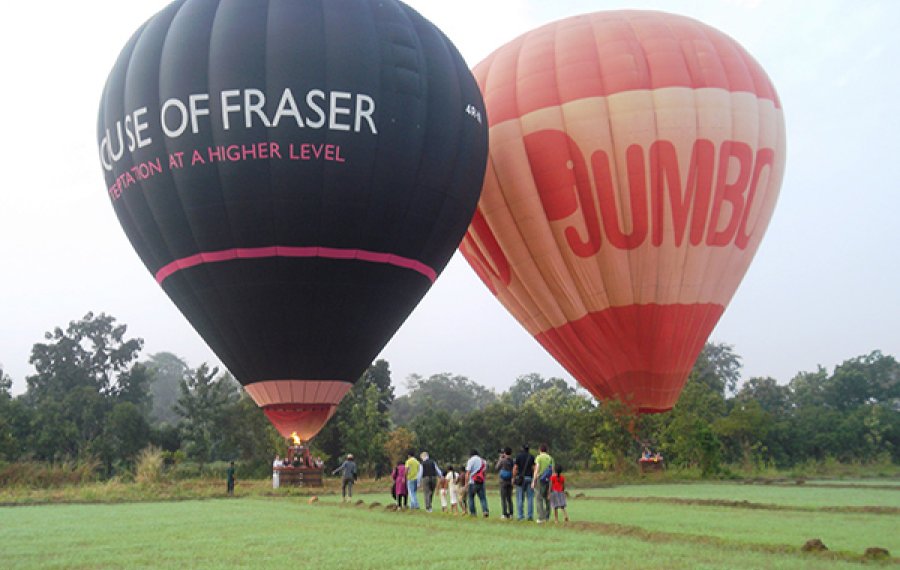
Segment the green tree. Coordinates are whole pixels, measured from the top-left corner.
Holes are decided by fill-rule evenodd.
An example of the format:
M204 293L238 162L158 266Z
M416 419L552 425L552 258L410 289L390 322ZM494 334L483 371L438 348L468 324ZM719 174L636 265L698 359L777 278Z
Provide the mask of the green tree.
M789 388L792 394L793 403L800 408L809 408L825 405L826 397L826 386L828 378L828 371L819 365L815 372L800 372L789 382Z
M543 430L536 443L547 443L551 448L554 459L568 466L576 464L580 461L589 461L592 445L581 445L576 439L581 426L579 420L582 416L590 414L593 405L589 399L564 382L556 382L551 380L541 389L530 395L522 409L528 411L528 417L532 420L539 418Z
M149 404L148 385L151 377L146 367L135 361L143 343L142 339L126 339L126 325L117 325L113 317L103 314L88 313L82 320L70 322L66 329L57 328L45 334L46 343L35 344L30 359L37 373L27 378L27 390L23 400L33 411L33 423L31 448L36 457L43 459L73 458L85 453L105 455L107 466L114 460L104 451L111 448L106 427L108 416L117 403L129 402L143 412Z
M30 427L30 417L29 410L23 403L21 398L13 398L11 394L12 380L4 371L0 365L0 458L11 461L17 459L23 455L27 448L27 438Z
M744 402L737 402L726 416L716 420L713 425L713 431L723 444L726 460L739 461L747 468L751 468L764 462L768 454L764 443L773 420L772 415L764 410L758 401L752 400Z
M364 381L368 384L376 386L378 394L378 408L380 412L384 413L388 412L394 400L394 391L389 364L386 360L380 359L368 367L364 375Z
M400 426L388 432L383 448L386 455L391 466L395 465L398 461L402 461L406 459L408 450L414 448L415 440L415 434L405 427Z
M637 443L634 434L637 419L636 414L628 405L618 400L605 400L584 415L581 438L591 445L591 456L594 462L604 469L611 469L621 473L626 471L635 463Z
M227 410L222 420L224 424L223 430L224 440L222 450L234 450L234 458L240 460L243 472L269 473L274 454L284 454L284 439L271 424L263 411L246 392L241 391L238 398L226 404Z
M862 405L881 402L888 402L900 398L900 364L891 356L885 356L879 351L874 351L870 354L850 359L837 366L833 375L826 380L823 390L823 398L825 404L836 409L848 411Z
M414 447L418 450L428 451L431 457L442 464L459 461L467 456L466 443L462 437L460 420L445 410L433 410L429 409L420 413L410 422L409 427L415 435Z
M175 409L175 405L181 393L180 386L181 381L185 379L189 372L189 368L183 359L169 352L160 352L149 356L145 364L153 373L153 379L149 389L152 401L150 413L150 418L155 424L166 423L174 426L179 420L179 416Z
M503 398L508 400L511 405L515 407L520 407L533 395L541 391L552 388L556 388L561 391L568 394L574 394L577 390L567 384L564 379L553 377L546 379L541 375L537 373L532 373L519 376L509 390L503 394Z
M712 429L712 424L719 418L725 415L726 405L724 393L727 384L715 367L710 367L708 358L700 358L691 373L678 401L670 413L658 436L660 447L664 452L667 462L678 465L699 467L704 474L714 474L720 470L721 456L721 443Z
M743 383L740 389L735 396L735 401L741 403L757 402L762 410L777 418L783 418L791 412L791 389L787 386L779 385L776 380L770 377L753 377Z
M393 398L393 388L391 384L390 371L387 361L379 360L368 368L357 381L339 405L334 415L315 438L314 444L331 469L340 464L340 458L349 451L355 454L360 463L366 462L373 466L386 460L381 451L390 426L389 408ZM369 437L377 442L370 445L363 440ZM370 409L374 402L375 410Z
M343 435L343 443L345 451L353 453L362 468L374 469L377 464L382 464L386 462L384 447L388 437L389 419L387 413L380 410L381 394L377 386L364 381L360 383L361 388L356 394L352 394L349 402L349 408L339 421L337 426Z
M744 382L732 402L732 406L745 406L754 401L768 417L768 422L760 428L764 431L760 436L757 457L772 460L779 466L789 466L795 461L789 451L792 446L790 428L790 420L794 413L793 395L789 386L779 384L775 379L768 377L755 377ZM748 460L744 448L742 460Z
M111 462L117 460L131 465L139 452L150 444L150 426L144 414L134 403L126 401L114 405L107 417L103 440L109 447L107 460Z
M181 417L180 427L187 456L201 463L218 460L229 460L235 458L236 450L229 442L230 415L233 411L233 406L238 400L238 385L228 373L217 376L218 368L211 368L205 363L190 372L180 384L181 394L176 404L176 411Z
M702 383L709 387L712 391L720 394L724 397L727 392L734 393L740 380L741 357L734 352L733 346L723 343L717 343L707 342L696 360L689 377L690 381Z
M501 401L492 403L484 408L475 410L467 415L460 418L460 444L454 457L454 461L460 461L468 459L470 450L475 449L492 465L491 461L497 457L498 450L507 446L516 447L520 440L520 436L515 427L519 418L520 411L508 404Z
M442 410L462 416L483 408L496 401L497 397L495 393L463 376L443 373L434 375L426 379L414 374L409 377L407 383L409 393L396 399L391 410L391 417L395 424L404 425L411 421L419 411L427 409Z

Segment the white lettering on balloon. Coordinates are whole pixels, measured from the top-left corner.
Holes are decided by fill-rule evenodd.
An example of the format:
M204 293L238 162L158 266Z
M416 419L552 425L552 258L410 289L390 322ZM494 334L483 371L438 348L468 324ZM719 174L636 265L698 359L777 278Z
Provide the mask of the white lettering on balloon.
M376 103L373 97L360 93L312 89L300 96L287 87L275 95L256 88L222 90L218 93L196 93L188 95L185 100L175 97L167 99L160 105L157 119L159 126L166 138L175 139L189 134L196 135L211 131L216 126L222 130L289 127L316 129L378 135L375 118ZM104 170L112 171L116 163L124 158L126 150L130 153L152 144L154 139L146 133L151 127L148 107L144 106L128 113L120 119L108 122L99 145L100 159ZM210 100L219 103L218 108L210 107Z

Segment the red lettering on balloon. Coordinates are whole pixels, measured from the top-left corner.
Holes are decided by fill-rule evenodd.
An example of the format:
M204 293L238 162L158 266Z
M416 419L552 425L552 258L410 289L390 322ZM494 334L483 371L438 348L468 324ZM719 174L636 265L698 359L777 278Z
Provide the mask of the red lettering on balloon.
M579 202L587 233L587 239L583 239L576 227L570 226L565 229L566 241L577 256L586 257L596 254L601 245L601 231L592 193L589 172L582 152L575 141L568 134L554 130L544 130L524 136L524 141L535 183L545 211L551 221L564 219L578 210Z
M604 236L617 249L629 250L639 247L650 237L652 246L660 247L670 234L675 246L681 247L687 237L691 245L727 246L732 243L743 250L749 242L748 218L764 169L773 167L775 154L772 148L759 149L754 158L753 150L748 144L738 141L724 141L718 149L709 139L697 139L692 146L686 178L682 176L677 147L669 140L656 140L647 149L635 143L626 149L628 210L624 206L625 194L618 185L622 177L615 174L612 161L605 150L595 150L590 157L590 166L586 164L584 153L568 134L554 130L543 130L524 136L524 142L534 182L549 222L569 222L564 229L565 240L573 253L580 257L588 257L598 253ZM574 216L581 216L585 228L572 224ZM646 185L649 160L649 193Z
M686 184L681 186L682 178L679 169L677 152L674 145L669 141L664 140L656 141L650 146L650 167L653 209L653 246L662 246L665 226L664 217L664 195L667 187L674 231L675 245L680 247L683 242L689 215L691 219L690 244L697 245L702 242L709 205L715 161L715 147L711 141L699 138L693 145Z
M747 226L750 213L757 191L763 168L768 167L770 172L774 164L775 154L773 149L767 148L763 148L758 150L746 202L737 235L735 241L735 245L742 250L746 248L750 239L750 234L747 233Z
M752 149L745 143L734 141L725 141L721 147L718 174L715 194L707 238L707 244L713 246L725 246L733 241L740 222L744 208L744 194L751 175L753 159ZM726 201L731 205L730 218L724 229L718 230L723 205ZM738 171L736 180L731 185L726 182L731 169L732 159L737 159Z
M601 216L608 240L614 247L627 250L639 247L646 239L648 232L648 220L644 162L642 149L637 145L631 145L626 152L626 161L628 165L629 195L632 220L632 232L626 235L620 226L616 197L616 187L614 183L607 154L599 150L592 154L591 161Z

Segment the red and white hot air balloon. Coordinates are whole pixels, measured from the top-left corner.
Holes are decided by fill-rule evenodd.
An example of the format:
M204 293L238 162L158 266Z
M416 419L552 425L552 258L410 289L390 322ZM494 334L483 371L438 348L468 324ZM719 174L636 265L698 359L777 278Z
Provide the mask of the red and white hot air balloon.
M599 399L618 398L644 413L672 409L696 358L738 286L759 245L775 206L785 164L785 132L782 108L772 83L758 63L730 37L693 19L659 12L620 11L588 14L555 22L527 33L494 52L473 70L485 97L490 129L490 157L483 195L460 250L484 282L512 314L583 386Z

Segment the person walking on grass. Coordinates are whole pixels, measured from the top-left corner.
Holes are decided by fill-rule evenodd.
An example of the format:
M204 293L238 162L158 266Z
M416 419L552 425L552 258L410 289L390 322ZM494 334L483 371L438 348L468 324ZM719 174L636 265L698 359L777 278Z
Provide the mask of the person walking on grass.
M513 469L513 478L516 494L517 520L522 521L525 517L525 503L527 499L527 520L531 521L534 520L534 489L532 485L534 468L534 457L530 452L528 444L524 444L520 453L516 456Z
M460 494L459 493L459 475L452 466L447 466L447 472L444 478L445 488L441 490L446 492L447 499L449 503L450 511L453 515L459 513L458 507ZM444 499L442 497L442 505Z
M434 460L429 455L428 451L424 451L420 454L423 486L423 491L426 512L431 513L434 494L438 486L438 481L443 479L443 473Z
M462 515L466 515L468 512L468 488L466 482L466 474L464 470L462 473L457 474L456 478L457 486L458 503Z
M550 506L553 510L555 523L559 523L559 511L562 510L565 522L569 522L569 518L566 510L567 504L565 486L565 478L562 474L563 470L561 466L555 464L553 473L550 480Z
M353 484L355 483L357 476L357 467L354 461L354 457L352 454L348 454L345 461L336 469L331 474L335 474L341 473L342 485L342 501L348 501L352 499Z
M235 464L232 460L226 472L227 495L234 495L235 479Z
M489 509L486 496L485 487L485 475L487 464L479 455L477 450L471 450L469 459L466 465L466 482L468 489L468 511L471 516L477 516L475 504L475 495L479 497L484 518L489 518Z
M407 452L408 458L405 464L406 470L406 477L409 499L409 508L414 510L419 509L417 493L422 474L421 465L415 456L415 451L411 449Z
M512 458L512 449L508 447L501 450L495 468L498 472L499 478L500 495L502 511L502 519L506 520L512 519L513 513L512 499L514 462Z
M549 520L550 511L549 498L550 479L552 474L553 458L549 455L547 444L541 444L539 454L535 459L535 464L532 483L532 488L537 490L537 500L538 506L537 523L540 524Z

